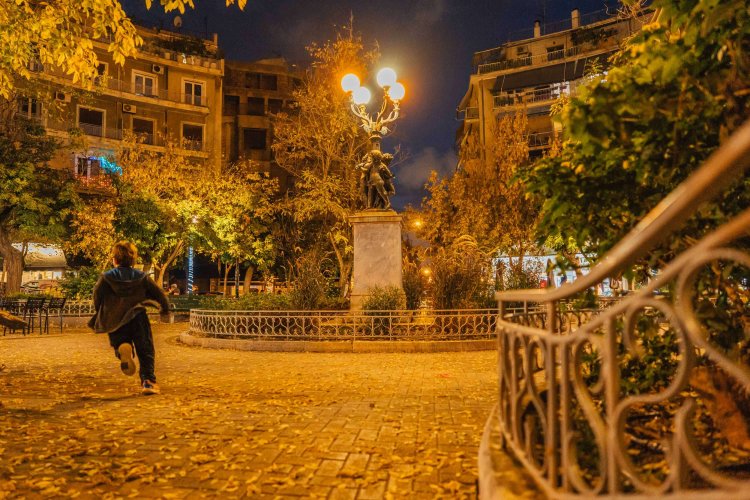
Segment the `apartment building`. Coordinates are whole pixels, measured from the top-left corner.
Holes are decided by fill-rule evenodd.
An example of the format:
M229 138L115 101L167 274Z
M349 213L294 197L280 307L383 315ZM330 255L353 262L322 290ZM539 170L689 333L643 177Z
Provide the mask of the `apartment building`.
M81 180L94 180L119 148L125 133L132 132L146 148L163 152L166 140L177 145L179 154L186 155L194 165L206 168L219 168L221 164L222 81L224 73L224 62L218 49L217 36L208 39L160 30L138 27L138 33L145 40L136 58L128 59L124 66L116 65L107 50L107 40L95 40L94 44L99 60L99 78L94 91L85 91L62 72L35 63L31 69L37 74L34 85L42 86L52 98L46 104L31 98L20 99L18 112L43 123L49 136L58 137L63 143L51 165L61 168L70 168ZM71 130L77 139L71 141Z
M299 86L304 73L280 57L249 62L227 61L224 80L224 95L222 125L222 162L229 163L240 160L252 160L258 165L260 170L278 179L282 190L289 186L290 174L283 170L274 162L271 147L273 136L271 115L290 108L293 101L293 90Z
M513 33L510 41L498 47L474 53L469 88L456 109L461 125L457 133L457 141L459 145L471 134L477 133L481 146L491 147L493 126L502 114L515 113L520 109L524 109L528 117L528 138L531 157L541 156L550 146L556 134L550 116L551 105L562 95L575 95L577 87L590 70L606 71L607 60L619 47L623 40L640 30L650 13L625 18L604 10L582 15L577 9L572 11L569 19L544 25L536 21L532 31Z

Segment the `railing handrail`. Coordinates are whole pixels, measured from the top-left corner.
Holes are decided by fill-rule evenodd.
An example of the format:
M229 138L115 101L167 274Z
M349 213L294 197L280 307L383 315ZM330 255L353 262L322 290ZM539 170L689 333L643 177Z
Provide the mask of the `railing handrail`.
M652 248L670 235L672 231L682 224L705 202L716 196L726 187L739 177L750 165L750 120L746 120L706 161L703 165L678 186L643 218L635 227L592 268L589 273L559 288L505 291L496 293L496 299L505 302L517 301L540 302L552 302L568 298L590 288L609 276L616 274L649 252Z
M239 314L280 314L280 313L292 315L323 315L327 314L334 315L366 315L370 316L374 314L407 315L419 314L452 313L497 313L497 308L491 308L469 309L453 309L397 310L295 310L248 310L206 309L196 308L191 311L200 314L213 314L220 313L236 315Z

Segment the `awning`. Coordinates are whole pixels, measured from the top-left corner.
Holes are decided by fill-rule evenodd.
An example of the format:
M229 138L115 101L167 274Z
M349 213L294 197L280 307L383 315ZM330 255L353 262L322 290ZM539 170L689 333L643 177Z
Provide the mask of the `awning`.
M582 58L572 61L515 73L509 73L497 77L492 90L493 93L498 93L504 91L509 91L522 88L532 87L575 80L583 77L585 69L587 65L587 61L599 59L603 63L610 54L605 54L590 58Z
M457 108L458 111L462 111L469 106L469 102L473 94L474 85L469 84L471 85L470 86L466 93L461 100Z
M52 245L45 245L30 243L24 260L25 264L25 269L64 269L68 266L63 252L60 247ZM14 247L21 249L21 244L14 244Z

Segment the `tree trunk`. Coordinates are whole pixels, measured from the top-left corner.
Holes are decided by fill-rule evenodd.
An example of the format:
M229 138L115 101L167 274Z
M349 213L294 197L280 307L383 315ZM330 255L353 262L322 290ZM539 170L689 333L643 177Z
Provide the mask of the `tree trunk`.
M7 273L7 279L5 293L20 293L23 269L23 256L22 252L13 247L9 236L6 232L0 231L0 254L4 260Z
M165 261L161 266L157 266L158 272L157 284L162 287L164 287L164 280L166 273L169 269L171 265L177 258L184 247L184 242L178 242L170 253Z
M224 269L223 288L223 297L227 297L228 278L232 268L234 266L230 264L226 264Z
M254 265L250 264L246 270L246 272L243 284L243 295L247 295L251 288L252 283L252 279L255 269Z

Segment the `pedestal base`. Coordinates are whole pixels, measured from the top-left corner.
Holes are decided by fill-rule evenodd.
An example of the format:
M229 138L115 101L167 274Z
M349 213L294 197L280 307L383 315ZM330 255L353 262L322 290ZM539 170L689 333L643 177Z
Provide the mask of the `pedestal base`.
M402 288L401 216L392 210L368 210L357 213L349 218L353 228L353 277L352 281L351 310L360 310L370 288L377 286L383 287L392 286Z

